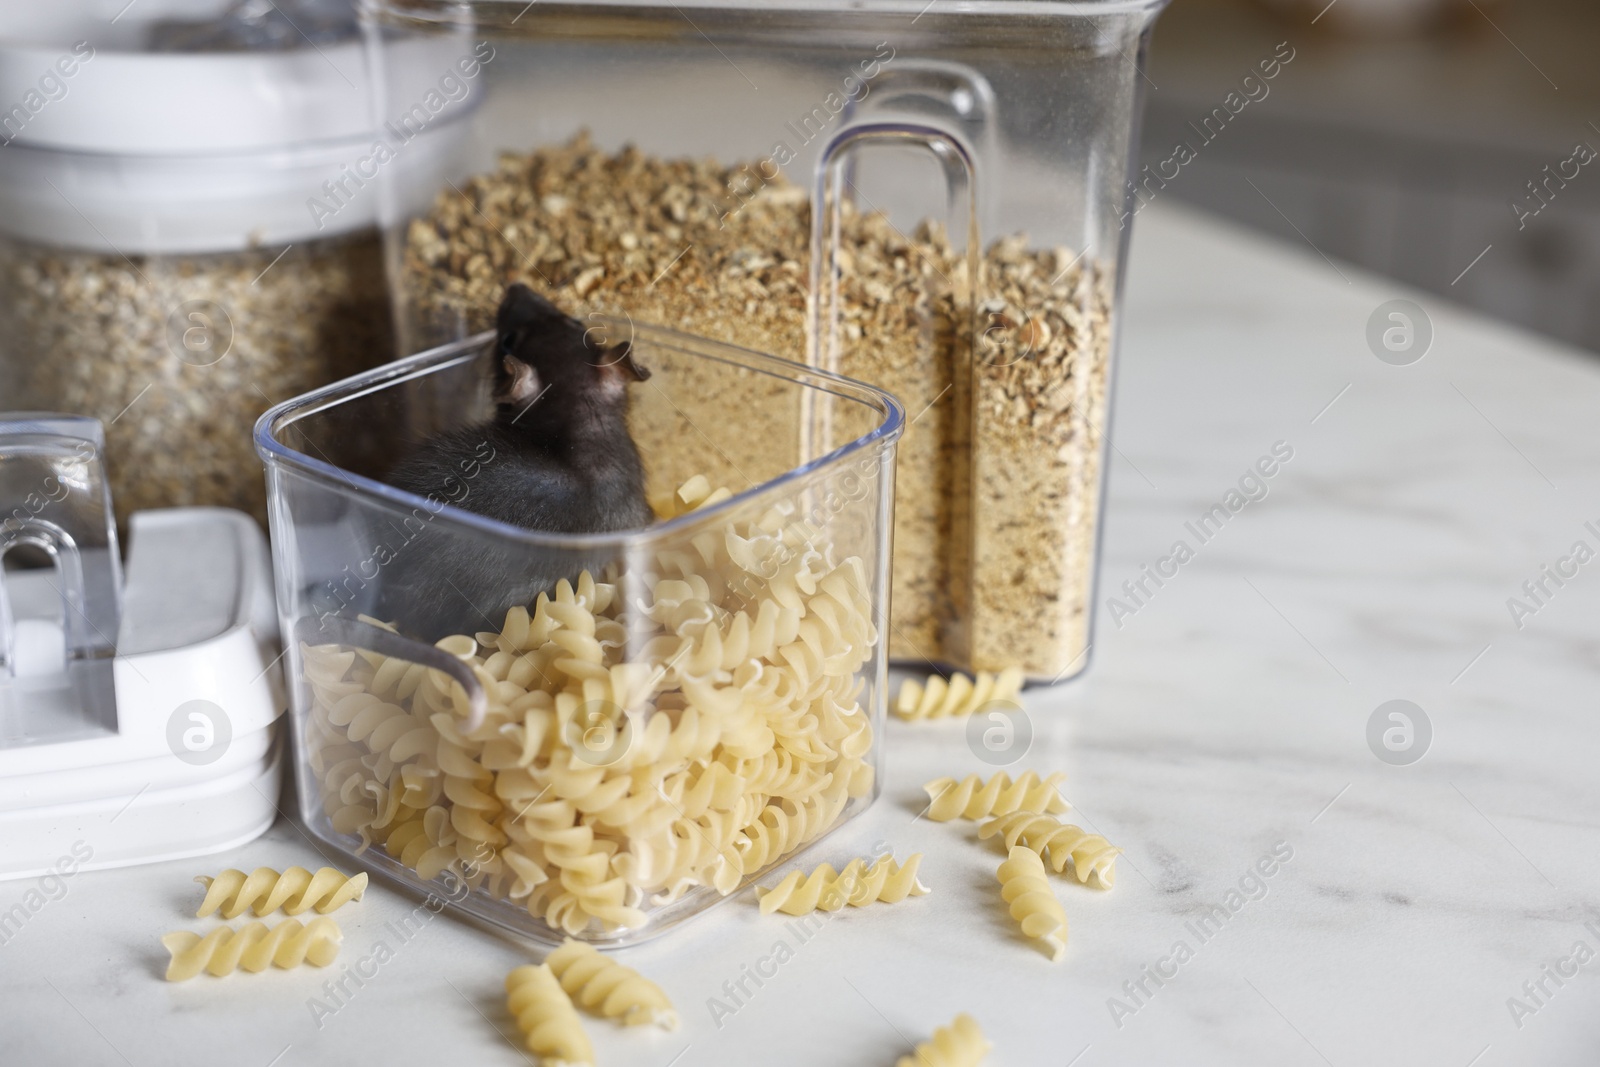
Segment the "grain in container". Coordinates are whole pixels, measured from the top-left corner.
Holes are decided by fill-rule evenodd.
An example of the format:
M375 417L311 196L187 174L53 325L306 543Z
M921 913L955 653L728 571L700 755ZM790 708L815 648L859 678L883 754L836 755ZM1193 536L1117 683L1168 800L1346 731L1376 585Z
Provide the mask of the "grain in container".
M301 812L312 835L356 863L521 936L554 942L566 935L616 945L651 937L718 902L866 809L879 790L888 640L884 628L895 451L905 413L888 393L791 362L623 320L595 319L592 328L632 340L632 357L651 372L633 395L628 427L645 460L655 524L623 533L568 535L524 530L464 509L497 449L475 450L426 497L403 491L383 480L408 443L481 424L493 409L487 383L497 358L492 333L448 344L274 407L257 424L256 445L267 466L280 615L285 636ZM443 589L432 604L415 604L416 573L465 560L481 562L502 592L468 598ZM394 625L398 605L410 619L460 620L461 632L419 633L419 624ZM532 599L526 595L533 574L563 577ZM759 455L746 447L753 432L766 439Z
M97 417L106 425L108 464L119 521L142 509L187 504L222 505L265 517L262 479L250 445L252 422L271 404L393 358L390 317L376 230L377 170L399 153L420 173L432 173L475 100L475 80L458 73L426 121L375 131L355 15L314 45L296 35L264 41L230 35L236 12L216 0L146 0L111 19L99 3L65 2L12 10L0 37L0 407L5 410L51 410Z
M1088 662L1119 284L1130 222L1130 164L1145 79L1139 65L1162 0L821 2L561 3L502 0L373 0L368 34L383 114L391 120L409 108L400 43L420 37L493 47L484 105L425 211L399 210L428 184L401 163L385 175L404 194L382 218L402 352L485 329L505 284L523 280L571 311L631 317L774 353L888 388L907 408L895 513L890 652L896 660L991 670L1019 666L1034 681L1060 681ZM767 444L758 430L741 443L740 462L758 457Z

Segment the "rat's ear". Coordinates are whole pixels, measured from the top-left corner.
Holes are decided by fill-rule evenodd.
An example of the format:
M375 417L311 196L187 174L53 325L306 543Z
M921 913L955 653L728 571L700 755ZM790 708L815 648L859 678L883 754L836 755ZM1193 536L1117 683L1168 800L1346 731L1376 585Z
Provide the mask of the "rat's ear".
M625 341L604 350L600 361L602 368L606 368L610 374L618 374L625 380L636 382L643 382L651 376L649 369L636 362L632 356L631 341Z
M543 387L538 375L532 366L509 354L501 354L497 370L494 391L495 403L521 406L531 404L539 395Z

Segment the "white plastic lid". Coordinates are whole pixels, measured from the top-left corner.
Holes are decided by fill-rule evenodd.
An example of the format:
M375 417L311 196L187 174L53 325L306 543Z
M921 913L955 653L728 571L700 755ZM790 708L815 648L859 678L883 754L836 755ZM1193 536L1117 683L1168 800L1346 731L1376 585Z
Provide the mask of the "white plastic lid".
M0 45L0 99L8 111L0 116L0 133L20 145L97 152L162 155L214 154L278 148L320 141L364 139L371 123L361 42L286 52L205 54L114 52L95 45L87 33L55 47ZM19 124L15 112L33 101L39 108Z
M397 143L394 133L374 127L364 49L360 40L277 52L161 53L141 51L150 22L175 17L199 19L224 9L230 0L141 0L113 24L100 4L80 0L32 5L44 11L29 12L11 0L0 40L0 230L51 245L129 254L221 251L325 237L370 227L377 217L375 142ZM456 65L471 50L456 39L409 40L394 50L395 63L417 73L419 101L433 83L450 73L461 86L399 149L417 157L406 166L446 165L450 127L474 108L483 94L482 75L464 79ZM324 183L341 182L344 191L330 195ZM346 177L355 170L369 174L359 182Z

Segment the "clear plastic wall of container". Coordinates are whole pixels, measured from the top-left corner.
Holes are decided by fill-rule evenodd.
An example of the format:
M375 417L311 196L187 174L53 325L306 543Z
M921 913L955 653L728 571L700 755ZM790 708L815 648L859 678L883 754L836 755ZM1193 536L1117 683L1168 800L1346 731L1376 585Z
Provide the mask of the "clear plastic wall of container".
M47 414L26 414L0 419L0 749L110 735L118 728L111 663L122 616L121 560L102 459L105 437L95 419Z
M195 504L234 507L265 519L264 488L250 442L250 426L271 405L392 358L391 318L377 231L377 171L394 151L405 151L420 174L450 155L453 121L477 102L463 88L411 130L375 132L359 28L349 0L300 0L282 5L315 41L293 30L278 5L243 5L234 0L144 0L118 13L90 0L12 6L0 31L0 331L0 410L56 410L97 418L107 427L108 465L118 519L145 508Z
M899 460L889 649L897 660L994 670L1017 665L1034 681L1058 681L1084 669L1089 651L1119 277L1131 220L1129 174L1144 81L1139 65L1162 0L821 2L565 3L488 0L374 0L369 37L384 115L392 121L417 105L395 87L420 80L398 55L399 43L418 37L450 40L474 68L487 95L447 182L432 185L400 161L386 173L399 202L434 198L424 213L396 210L382 217L402 352L485 329L506 282L523 280L574 314L602 313L670 326L823 367L889 389L909 411ZM737 456L742 463L765 447L754 434Z
M257 447L267 464L274 552L292 692L301 808L312 833L355 861L527 937L624 943L649 937L710 906L866 808L878 791L887 654L884 626L895 451L904 412L888 393L781 360L668 332L632 327L632 354L652 375L633 389L629 428L644 458L656 524L623 534L569 536L525 531L464 510L479 476L502 457L487 445L425 499L381 481L410 440L478 424L491 412L487 338L468 339L395 363L270 410L257 425ZM596 320L596 329L630 330L626 321ZM757 456L746 445L758 434L768 447Z

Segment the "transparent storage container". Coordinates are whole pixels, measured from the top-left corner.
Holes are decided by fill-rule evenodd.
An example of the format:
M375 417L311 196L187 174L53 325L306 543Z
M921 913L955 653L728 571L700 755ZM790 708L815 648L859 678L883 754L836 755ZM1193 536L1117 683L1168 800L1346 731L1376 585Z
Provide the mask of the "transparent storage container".
M484 103L445 183L411 171L403 158L385 172L394 205L434 199L423 213L395 208L382 216L402 353L485 329L507 281L523 280L572 314L602 313L687 330L870 381L898 395L909 415L899 463L889 642L894 659L993 670L1019 666L1032 681L1057 681L1083 670L1090 642L1118 288L1132 213L1130 170L1144 80L1139 64L1162 0L980 0L600 2L579 4L517 0L371 0L368 37L383 115L390 121L416 107L407 87L427 80L398 53L407 40L455 40L458 53L489 46ZM751 439L740 459L764 447Z
M410 133L374 129L362 43L352 12L343 35L316 45L291 32L285 47L251 48L252 41L224 39L241 6L231 0L149 0L112 13L93 0L64 0L55 4L9 5L0 40L0 234L0 410L53 410L98 418L106 427L108 467L119 521L136 511L181 504L240 508L265 521L263 486L250 443L250 427L270 405L392 359L391 318L376 220L376 173L388 151L405 151L415 171L439 175L461 117L476 103L471 80L457 77L452 98Z
M459 508L493 454L462 461L460 477L423 499L381 480L412 442L489 417L492 334L449 344L274 407L256 425L256 446L267 466L271 527L289 672L301 809L311 834L356 862L528 938L626 943L652 936L715 903L866 808L879 790L887 649L884 633L896 442L904 427L903 408L883 391L779 359L680 334L607 320L596 328L630 332L633 356L653 373L633 390L629 427L644 459L656 523L642 530L600 535L532 533ZM455 560L480 560L493 592L416 602L417 575ZM530 575L565 575L551 592L529 601ZM747 445L757 435L769 445L757 455Z

